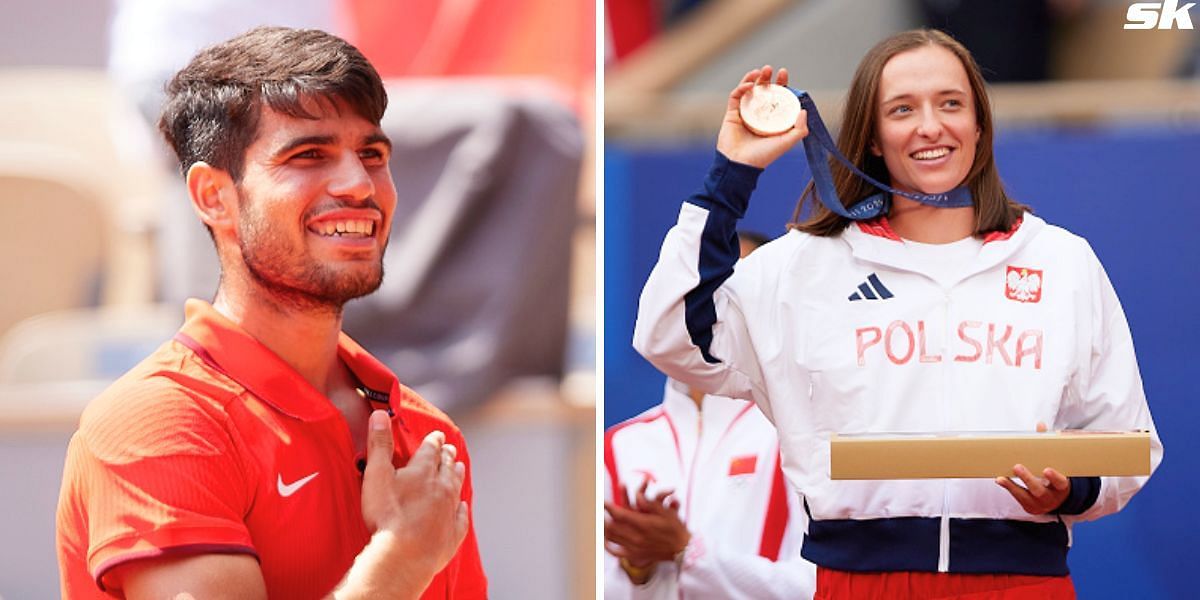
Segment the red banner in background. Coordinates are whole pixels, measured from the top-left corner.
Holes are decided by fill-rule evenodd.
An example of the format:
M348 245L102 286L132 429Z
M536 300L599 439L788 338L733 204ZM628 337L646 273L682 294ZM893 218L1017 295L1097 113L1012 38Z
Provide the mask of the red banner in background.
M595 3L579 0L445 0L438 2L423 0L338 0L338 15L348 39L364 53L384 78L407 77L474 76L546 77L565 89L577 109L582 99L591 97L595 66Z

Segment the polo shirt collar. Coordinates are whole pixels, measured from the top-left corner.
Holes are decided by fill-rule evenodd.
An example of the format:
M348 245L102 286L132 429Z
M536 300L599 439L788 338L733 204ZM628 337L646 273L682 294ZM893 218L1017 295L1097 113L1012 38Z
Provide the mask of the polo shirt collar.
M205 362L232 379L259 398L284 414L307 421L324 419L340 413L328 398L309 383L281 358L239 326L220 314L209 302L190 298L185 305L185 321L175 339L192 349ZM338 356L374 397L384 399L396 411L399 407L400 391L398 381L392 372L344 333L339 332Z

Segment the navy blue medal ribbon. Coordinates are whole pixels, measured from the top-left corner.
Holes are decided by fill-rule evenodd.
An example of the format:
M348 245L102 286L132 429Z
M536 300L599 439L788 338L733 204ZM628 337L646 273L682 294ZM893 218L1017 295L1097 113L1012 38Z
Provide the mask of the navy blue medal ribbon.
M890 194L896 194L934 207L947 208L972 206L972 199L969 189L964 186L939 194L926 194L900 191L880 182L863 172L840 152L820 116L815 103L806 91L787 88L796 95L805 111L809 134L803 141L804 150L813 178L815 188L819 199L829 210L843 217L855 220L868 220L887 214L891 201ZM844 207L836 193L828 160L830 154L856 175L882 191L857 202L848 208Z

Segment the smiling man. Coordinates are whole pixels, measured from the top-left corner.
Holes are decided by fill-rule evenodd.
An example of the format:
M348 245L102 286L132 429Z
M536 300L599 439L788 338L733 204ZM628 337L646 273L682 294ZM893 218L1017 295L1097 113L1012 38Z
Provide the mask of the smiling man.
M260 28L201 52L169 83L160 128L178 155L193 207L213 238L223 271L214 302L188 301L181 331L89 405L70 444L57 518L62 594L68 598L268 598L484 598L486 585L471 524L469 463L461 434L448 418L396 381L396 376L341 332L343 304L378 289L396 196L388 168L390 143L378 125L388 101L378 75L364 57L345 41L320 31Z

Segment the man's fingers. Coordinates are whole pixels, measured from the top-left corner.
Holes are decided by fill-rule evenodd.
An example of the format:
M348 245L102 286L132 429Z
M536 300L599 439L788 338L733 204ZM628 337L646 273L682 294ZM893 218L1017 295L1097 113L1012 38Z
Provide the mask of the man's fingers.
M620 543L619 540L625 539L629 529L625 527L616 519L606 519L604 523L604 539L607 541Z
M641 530L619 521L614 521L605 523L604 534L605 540L618 544L626 548L640 546L643 542L644 536Z
M469 528L469 509L466 501L460 501L455 514L454 530L455 538L455 547L457 548L465 538Z
M668 498L673 495L673 490L663 490L656 494L653 499L653 503L657 505L664 505L664 501Z
M614 522L629 522L634 520L634 519L639 513L635 510L610 503L605 503L605 509Z
M465 479L465 465L461 462L454 462L452 458L448 458L446 451L440 451L441 461L434 479L441 482L445 487L449 494L456 498L461 496L461 489Z
M629 558L631 553L617 543L606 542L604 545L606 551L614 556L618 558Z
M644 496L640 495L636 497L632 508L639 512L647 512L653 510L653 507L649 499Z
M670 509L670 503L675 502L672 490L666 490L655 495L651 502L650 500L645 507L639 507L640 511L645 514L666 514Z
M788 72L786 68L780 68L776 76L776 84L787 87L789 79Z
M640 499L644 499L649 483L649 475L644 476L642 482L637 491L637 497Z
M367 470L378 470L384 467L394 470L392 459L394 444L390 419L386 411L378 410L372 412L369 418L369 425L367 463Z
M445 442L445 433L439 430L433 430L422 440L422 444L427 444L431 446L435 449L440 449Z
M610 502L604 502L604 510L611 520L615 522L625 520L628 515L632 513L630 510Z
M415 467L432 469L436 469L441 457L445 436L443 432L436 430L429 433L422 441L413 455L409 463L409 467Z
M449 469L455 464L456 452L456 448L453 444L447 443L442 445L440 458L441 458L440 468L444 469Z
M643 530L652 525L654 519L647 513L640 512L637 510L617 506L610 503L605 503L605 509L614 524L639 530Z
M642 484L638 488L634 501L634 506L637 510L642 511L650 510L651 508L649 499L646 494L649 483L649 477L648 475L643 478Z

